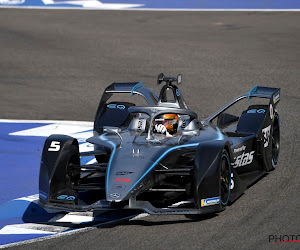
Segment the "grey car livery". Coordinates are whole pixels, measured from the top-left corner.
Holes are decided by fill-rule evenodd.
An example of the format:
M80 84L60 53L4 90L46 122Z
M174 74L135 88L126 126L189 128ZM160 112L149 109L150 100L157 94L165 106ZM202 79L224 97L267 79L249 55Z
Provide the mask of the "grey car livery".
M212 115L202 121L198 120L197 114L190 110L175 82L180 83L182 77L166 77L162 73L158 77L158 83L164 83L159 96L150 89L142 86L142 82L113 83L105 89L96 112L93 137L86 140L94 145L93 151L80 153L77 139L64 135L51 135L46 139L41 160L39 183L39 200L45 207L71 211L122 209L140 209L151 214L199 214L220 212L241 195L247 187L273 169L277 163L279 154L280 136L279 117L276 107L280 99L280 89L258 86L240 96ZM155 119L164 114L176 114L178 118L178 129L171 137L156 132L153 126ZM108 102L115 94L121 94L127 97L138 95L145 99L146 105L138 106L133 102L118 101ZM97 159L94 164L80 165L80 158L84 156L93 156ZM233 107L239 105L243 99L249 106L240 112L228 112ZM251 100L264 100L263 104L249 105Z

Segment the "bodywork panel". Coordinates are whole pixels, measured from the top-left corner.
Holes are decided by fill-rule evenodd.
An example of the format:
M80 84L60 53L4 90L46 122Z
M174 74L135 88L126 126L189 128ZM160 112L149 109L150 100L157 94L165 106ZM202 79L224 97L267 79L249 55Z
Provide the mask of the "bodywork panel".
M238 97L211 116L200 123L195 113L188 109L177 86L169 83L163 87L159 97L150 89L143 87L141 82L130 82L128 83L113 83L105 89L99 104L94 123L94 136L86 140L94 145L94 151L81 153L81 156L94 155L98 162L84 166L70 161L69 152L74 145L78 148L78 141L71 137L59 135L52 135L45 142L41 163L40 180L40 202L47 207L73 211L84 211L92 209L140 209L153 214L168 214L185 213L198 214L222 211L228 202L233 202L244 192L246 188L273 168L272 153L273 148L271 136L274 122L279 123L278 113L275 108L280 99L280 88L255 87L247 93ZM176 114L179 118L178 131L170 137L155 132L153 126L155 118L163 114ZM226 204L220 205L220 184L221 160L224 149L228 154L230 190ZM228 114L224 112L234 104L245 98L269 98L269 105L251 105L238 116ZM133 103L125 102L107 103L111 96L116 93L124 93L130 95L141 95L147 102L148 106L137 106ZM165 91L170 87L175 98L173 102L168 101ZM213 119L217 119L217 125L212 124Z

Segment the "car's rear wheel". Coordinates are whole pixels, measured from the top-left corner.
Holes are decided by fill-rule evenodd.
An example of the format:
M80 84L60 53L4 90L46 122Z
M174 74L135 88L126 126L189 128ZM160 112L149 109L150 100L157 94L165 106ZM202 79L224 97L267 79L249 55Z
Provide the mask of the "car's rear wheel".
M222 153L221 159L220 162L219 187L220 201L220 205L222 209L225 209L229 200L230 192L231 173L229 156L226 150L224 149Z
M278 161L279 156L280 144L280 134L279 119L278 114L275 114L274 125L273 123L272 140L272 169L275 169L275 167Z

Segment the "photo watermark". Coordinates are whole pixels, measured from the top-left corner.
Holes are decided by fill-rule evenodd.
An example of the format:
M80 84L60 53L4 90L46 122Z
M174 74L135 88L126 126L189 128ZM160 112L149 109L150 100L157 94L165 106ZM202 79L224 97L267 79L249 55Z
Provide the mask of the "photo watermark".
M300 235L269 235L269 242L272 243L282 243L295 242L299 242L300 244Z

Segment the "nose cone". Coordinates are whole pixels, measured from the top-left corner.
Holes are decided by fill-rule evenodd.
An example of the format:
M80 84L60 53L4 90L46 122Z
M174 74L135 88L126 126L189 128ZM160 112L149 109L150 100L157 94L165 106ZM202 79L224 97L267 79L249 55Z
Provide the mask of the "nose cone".
M135 188L152 169L154 167L155 161L154 159L157 159L157 155L159 155L162 148L157 148L137 149L137 148L129 150L130 149L118 148L115 152L112 158L108 167L106 179L106 199L109 201L116 201L116 202L129 199L130 197L130 192Z

